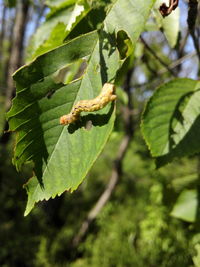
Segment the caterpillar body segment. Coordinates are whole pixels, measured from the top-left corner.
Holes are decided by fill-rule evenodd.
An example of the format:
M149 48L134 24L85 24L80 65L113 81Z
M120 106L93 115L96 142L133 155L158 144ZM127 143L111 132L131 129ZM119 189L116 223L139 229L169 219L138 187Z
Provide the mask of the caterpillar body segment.
M113 84L109 83L105 83L102 89L100 94L95 98L90 100L81 100L74 105L70 113L61 117L60 118L60 124L65 125L67 125L74 122L80 118L80 113L84 111L85 112L91 112L99 110L106 106L108 103L113 101L118 97L114 94L115 92L115 87Z
M65 125L67 125L74 122L78 120L80 116L76 115L76 116L71 113L70 113L66 115L64 115L61 117L60 118L60 124Z

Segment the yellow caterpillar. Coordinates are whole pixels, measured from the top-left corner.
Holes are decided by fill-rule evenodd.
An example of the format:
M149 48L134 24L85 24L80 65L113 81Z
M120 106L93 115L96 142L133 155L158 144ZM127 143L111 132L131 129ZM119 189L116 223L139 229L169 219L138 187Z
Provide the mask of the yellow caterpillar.
M113 84L109 83L105 83L102 89L100 94L95 98L90 100L82 100L76 103L73 107L70 113L61 117L60 118L60 124L67 125L74 122L79 119L79 117L80 113L84 111L86 112L90 112L99 110L106 106L108 103L115 100L117 96L113 93L115 93L115 87Z

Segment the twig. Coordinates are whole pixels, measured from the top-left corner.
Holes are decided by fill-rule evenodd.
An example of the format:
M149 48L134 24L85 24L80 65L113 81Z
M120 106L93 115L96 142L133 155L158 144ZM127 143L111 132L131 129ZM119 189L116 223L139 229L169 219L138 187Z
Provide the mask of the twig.
M190 54L186 54L186 55L180 58L168 65L168 68L172 69L176 67L181 64L186 60L197 55L197 53L195 52L191 52ZM158 74L159 75L163 74L167 71L164 69L163 69L159 71Z
M170 13L171 15L171 12L177 8L179 1L180 0L169 0L169 6L168 8L164 2L160 7L159 10L162 16L165 17L169 15Z
M199 60L200 63L200 51L198 39L195 34L195 25L197 17L198 11L198 1L196 0L189 0L189 5L188 16L187 21L190 34L193 40L194 46L196 50Z
M162 64L167 70L169 72L175 77L176 77L176 75L173 70L168 67L168 63L167 65L155 52L147 43L142 36L140 38L142 42L145 46L146 49L161 63L159 64Z
M184 61L193 57L196 56L196 52L191 52L190 54L186 54L186 55L180 58L168 65L168 68L172 69L183 63ZM165 68L161 69L157 74L157 78L156 76L152 81L153 85L159 78L160 80L160 75L161 75L165 74L168 70L165 69L167 68ZM147 82L135 84L133 86L134 88L138 88L146 86L150 83L149 82L148 80ZM154 86L153 86L151 87L156 87Z
M82 240L82 239L88 231L89 227L92 222L97 216L108 201L110 198L118 182L121 175L121 161L123 160L124 156L129 144L130 140L129 136L125 136L122 141L119 148L118 157L116 161L115 162L109 182L105 190L98 200L94 207L92 208L84 222L82 224L78 233L74 238L72 243L73 247L77 247Z
M118 153L116 158L114 162L114 164L109 183L100 197L94 206L88 214L87 218L85 219L80 228L78 232L75 236L72 242L72 247L77 247L80 243L86 234L88 230L90 225L96 218L99 213L109 200L112 194L115 189L118 182L122 174L122 166L123 160L128 149L128 148L133 136L133 117L131 96L130 87L130 80L132 75L132 71L128 73L126 83L124 87L129 99L128 104L128 106L125 115L125 134L119 147Z
M182 55L178 58L181 58L183 55L184 50L186 43L188 39L189 33L188 29L185 35L185 36L180 43L179 48L179 52L178 50L179 55Z

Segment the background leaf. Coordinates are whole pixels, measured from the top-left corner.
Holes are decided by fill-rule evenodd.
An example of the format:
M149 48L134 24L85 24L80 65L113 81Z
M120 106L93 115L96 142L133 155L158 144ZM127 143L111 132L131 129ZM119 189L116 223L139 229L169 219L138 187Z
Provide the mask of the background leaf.
M160 157L166 155L172 151L176 146L173 142L173 130L175 126L179 122L172 122L176 113L175 112L181 98L190 92L197 90L200 86L200 82L189 79L176 79L172 81L165 84L158 88L147 104L146 108L143 115L142 124L142 129L144 137L148 145L151 152L154 157Z
M195 222L197 214L198 200L197 190L184 190L180 195L177 200L176 204L175 204L171 213L172 216L186 221L189 222Z

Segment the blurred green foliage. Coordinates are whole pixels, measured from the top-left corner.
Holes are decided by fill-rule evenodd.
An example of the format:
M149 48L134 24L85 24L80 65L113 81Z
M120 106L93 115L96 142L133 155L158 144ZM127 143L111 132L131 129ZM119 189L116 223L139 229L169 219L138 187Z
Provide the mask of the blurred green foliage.
M72 240L87 214L103 191L108 181L115 153L121 138L121 131L114 131L103 153L96 163L85 181L80 187L78 191L72 194L66 193L61 197L39 204L28 217L24 218L23 213L26 200L25 192L21 188L26 177L30 176L30 166L26 166L22 174L17 174L10 161L13 142L12 140L5 151L1 150L1 188L0 203L1 207L0 216L0 233L2 245L0 252L0 266L43 266L47 267L56 266L70 266L74 267L91 266L119 267L124 266L161 266L165 267L184 266L198 266L200 254L199 245L198 223L188 223L170 216L170 212L181 190L174 181L184 175L194 174L197 163L196 158L173 163L158 171L154 171L154 163L150 158L139 132L136 132L135 139L130 148L124 163L124 174L111 200L99 215L96 222L91 225L89 233L77 250L72 248ZM191 187L195 187L194 176L192 182ZM182 167L184 164L184 172Z

